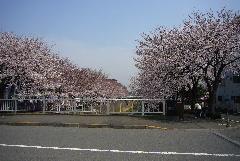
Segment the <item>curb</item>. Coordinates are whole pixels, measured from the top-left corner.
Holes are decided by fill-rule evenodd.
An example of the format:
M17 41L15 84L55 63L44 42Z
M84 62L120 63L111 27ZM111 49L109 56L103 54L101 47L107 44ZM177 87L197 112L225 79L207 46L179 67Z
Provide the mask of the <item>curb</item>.
M239 142L228 137L217 132L212 132L213 134L231 143L239 147L240 147L240 142Z
M41 112L37 113L35 112L31 113L27 112L29 113L23 113L17 112L19 113L14 114L16 113L0 113L0 116L9 116L24 115L41 115L39 116L44 115L65 115L80 116L111 116L113 115L101 114L87 114L79 112L77 113L68 113L58 112L60 113L54 112Z
M18 126L44 126L61 127L69 127L86 128L105 128L122 129L153 129L168 130L168 128L160 127L160 126L142 125L118 125L100 124L89 124L71 123L51 123L33 122L0 122L0 125Z

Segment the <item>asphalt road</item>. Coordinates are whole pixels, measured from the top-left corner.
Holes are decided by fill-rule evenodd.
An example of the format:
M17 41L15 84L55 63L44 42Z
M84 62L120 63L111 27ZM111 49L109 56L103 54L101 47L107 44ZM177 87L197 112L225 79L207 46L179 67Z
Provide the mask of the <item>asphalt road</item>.
M112 129L104 128L100 129L90 128L77 128L55 127L6 126L1 124L0 129L0 160L3 161L32 160L36 161L40 160L49 161L68 161L72 160L91 161L104 161L108 160L121 161L141 161L178 160L223 160L233 160L240 161L240 147L233 144L215 135L209 130L171 130L163 131L155 129Z

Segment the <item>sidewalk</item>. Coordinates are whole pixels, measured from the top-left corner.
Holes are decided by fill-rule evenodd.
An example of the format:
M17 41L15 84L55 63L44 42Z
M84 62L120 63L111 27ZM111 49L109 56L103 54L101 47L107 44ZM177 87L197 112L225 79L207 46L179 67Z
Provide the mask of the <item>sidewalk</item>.
M54 115L32 114L19 114L15 115L0 115L0 125L7 125L30 126L52 126L75 127L103 128L128 128L151 129L161 129L165 130L170 129L226 129L226 120L215 120L195 119L191 116L186 117L185 121L178 121L177 117L166 117L165 119L161 116L112 116L98 116L90 115L92 116L82 115L62 115L58 114ZM231 122L231 127L240 127L240 123L235 122Z

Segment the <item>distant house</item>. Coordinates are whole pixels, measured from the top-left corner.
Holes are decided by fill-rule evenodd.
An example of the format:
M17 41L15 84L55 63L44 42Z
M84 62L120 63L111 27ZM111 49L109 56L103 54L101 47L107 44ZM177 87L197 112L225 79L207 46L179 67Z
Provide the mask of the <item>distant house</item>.
M224 79L222 81L218 88L217 93L216 103L218 108L227 109L228 109L228 111L236 112L240 113L240 76L235 75L231 75L229 76L228 76Z

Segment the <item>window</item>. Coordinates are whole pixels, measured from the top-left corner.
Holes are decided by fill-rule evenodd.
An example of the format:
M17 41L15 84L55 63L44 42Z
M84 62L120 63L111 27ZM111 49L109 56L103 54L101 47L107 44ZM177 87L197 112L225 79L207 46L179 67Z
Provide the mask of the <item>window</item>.
M240 76L233 76L233 83L240 83Z
M240 96L235 96L235 101L233 102L237 103L240 103Z
M222 101L222 96L218 96L218 101L222 102L220 101Z

